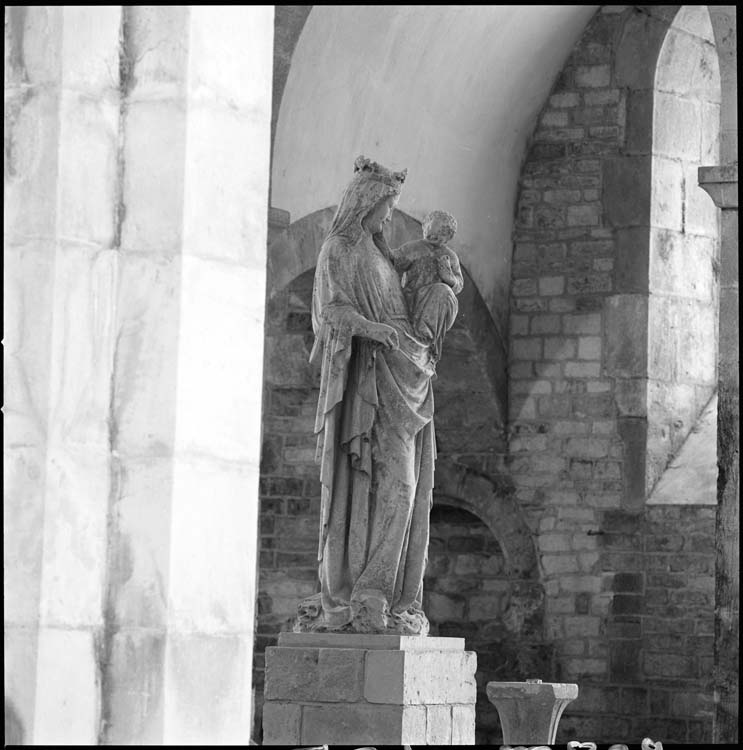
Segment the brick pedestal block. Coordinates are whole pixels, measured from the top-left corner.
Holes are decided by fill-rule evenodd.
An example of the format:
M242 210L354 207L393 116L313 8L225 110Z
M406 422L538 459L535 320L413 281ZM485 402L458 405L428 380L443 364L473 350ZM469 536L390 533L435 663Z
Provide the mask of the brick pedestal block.
M554 744L559 720L566 706L579 695L577 684L555 683L543 683L539 681L528 682L489 682L486 687L488 698L497 708L503 732L503 743L508 744L522 743L547 744Z
M279 635L278 647L266 648L265 702L263 709L263 744L474 744L476 653L464 651L464 638L452 638L342 634L286 634Z

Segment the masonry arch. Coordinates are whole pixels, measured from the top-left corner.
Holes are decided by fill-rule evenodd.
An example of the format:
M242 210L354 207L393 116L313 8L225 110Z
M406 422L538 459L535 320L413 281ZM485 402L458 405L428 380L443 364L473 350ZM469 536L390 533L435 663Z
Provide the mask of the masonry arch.
M476 651L478 658L478 683L476 737L479 744L492 743L500 737L500 723L484 692L487 681L529 680L533 674L543 675L546 680L555 679L554 649L545 633L545 590L539 572L534 542L517 502L507 484L482 475L448 458L437 460L429 546L429 562L424 583L424 603L435 635L466 637L466 649Z
M479 517L488 527L495 538L502 547L508 572L518 578L538 578L537 558L531 534L522 516L517 502L507 486L499 486L489 477L481 475L467 467L446 459L437 461L434 493L446 504L469 511Z
M288 33L279 39L281 92L275 95L276 115L272 153L271 206L295 216L309 216L335 201L350 176L353 159L362 153L394 168L409 168L399 207L419 221L432 209L446 209L458 218L457 249L493 319L503 397L505 393L511 240L518 177L531 127L562 63L597 6L489 6L318 6L292 20ZM525 59L521 51L527 47L531 52Z

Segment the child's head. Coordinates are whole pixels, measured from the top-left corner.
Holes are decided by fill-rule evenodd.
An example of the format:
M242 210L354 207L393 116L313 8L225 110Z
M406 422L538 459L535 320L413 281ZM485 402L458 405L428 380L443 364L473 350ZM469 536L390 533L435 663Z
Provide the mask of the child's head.
M422 227L424 238L429 241L439 244L444 244L453 238L457 230L457 220L449 213L444 211L436 210L431 212L424 218Z

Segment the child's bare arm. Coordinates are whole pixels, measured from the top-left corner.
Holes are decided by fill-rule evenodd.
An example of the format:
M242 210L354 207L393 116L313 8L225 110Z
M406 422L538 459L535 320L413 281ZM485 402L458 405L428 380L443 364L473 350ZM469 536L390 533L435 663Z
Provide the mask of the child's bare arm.
M442 254L438 259L438 271L440 280L453 288L456 284L456 276L454 275L450 260L446 254Z
M463 285L463 277L459 261L457 255L449 248L445 246L439 260L439 270L442 280L451 286L454 293L458 294L462 291Z

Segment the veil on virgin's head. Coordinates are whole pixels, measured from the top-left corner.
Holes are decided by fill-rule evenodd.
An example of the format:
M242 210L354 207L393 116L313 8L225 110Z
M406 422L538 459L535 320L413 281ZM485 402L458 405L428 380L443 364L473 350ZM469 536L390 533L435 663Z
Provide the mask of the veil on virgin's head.
M354 163L354 176L344 192L333 220L327 239L339 236L353 243L357 241L362 231L361 222L376 205L387 197L399 195L407 174L407 169L398 172L394 172L363 156L359 156Z

